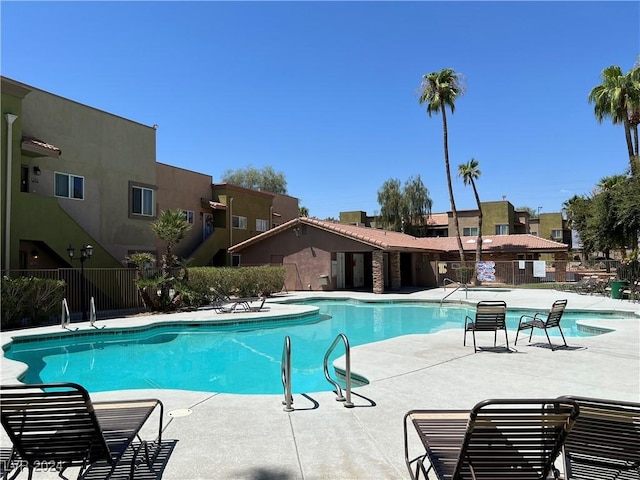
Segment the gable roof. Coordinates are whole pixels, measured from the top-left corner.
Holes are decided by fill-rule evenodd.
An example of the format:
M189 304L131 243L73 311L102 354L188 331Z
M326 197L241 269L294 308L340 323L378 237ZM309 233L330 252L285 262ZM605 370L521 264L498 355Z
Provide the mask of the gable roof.
M264 239L277 235L284 231L293 229L301 225L305 225L332 233L386 251L454 252L458 250L456 237L428 237L418 238L403 233L304 217L299 217L233 246L228 249L232 253L237 252L247 247L258 243ZM523 250L545 252L566 251L569 247L565 244L556 242L532 235L523 234L521 235L499 235L483 236L483 252L502 251L519 251ZM476 237L462 237L463 249L467 251L476 251Z
M236 252L271 236L278 235L281 231L289 230L304 225L322 230L386 251L430 251L429 247L423 243L423 239L397 232L336 222L326 221L305 217L299 217L229 248L229 252Z

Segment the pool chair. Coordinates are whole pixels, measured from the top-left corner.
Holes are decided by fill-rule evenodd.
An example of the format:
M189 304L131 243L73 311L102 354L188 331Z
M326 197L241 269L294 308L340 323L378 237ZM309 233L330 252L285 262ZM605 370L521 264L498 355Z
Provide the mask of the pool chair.
M526 315L521 315L516 336L515 344L517 344L518 335L521 330L530 330L530 335L529 340L530 342L535 328L543 329L547 338L550 347L552 351L560 347L554 347L551 341L547 330L551 328L558 328L562 338L565 348L567 345L566 340L560 327L560 323L567 304L567 300L556 300L553 304L549 312L542 313L542 312L535 313L534 316Z
M609 479L626 480L640 480L640 403L635 403L574 396L560 397L576 401L580 409L580 414L563 447L565 466L565 479L570 480L605 480Z
M404 416L404 448L405 462L412 479L429 478L430 472L439 480L503 479L507 480L536 479L560 478L554 465L567 435L579 415L579 407L573 399L501 399L482 401L470 410L411 410ZM410 446L409 436L410 424L416 431ZM415 440L416 434L422 444Z
M496 345L498 330L504 330L507 350L509 349L506 325L506 315L507 307L505 301L482 301L477 304L475 318L472 318L467 315L465 318L465 328L463 345L466 345L466 340L467 332L472 332L474 349L474 353L479 350L476 345L476 340L475 333L479 331L490 332L494 332L494 348Z
M129 478L133 478L138 464L144 460L150 468L161 443L163 408L161 401L156 399L104 402L92 402L88 393L83 387L72 383L53 383L32 385L0 385L1 402L0 409L1 422L13 445L10 459L4 465L16 465L15 476L24 468L28 468L28 478L31 479L33 472L44 468L58 470L60 477L68 467L80 467L78 478L82 478L92 464L105 461L111 468L110 476L127 451L127 461L131 461ZM157 438L150 442L141 440L139 433L144 424L152 415L158 406L159 424ZM5 479L8 472L5 468Z

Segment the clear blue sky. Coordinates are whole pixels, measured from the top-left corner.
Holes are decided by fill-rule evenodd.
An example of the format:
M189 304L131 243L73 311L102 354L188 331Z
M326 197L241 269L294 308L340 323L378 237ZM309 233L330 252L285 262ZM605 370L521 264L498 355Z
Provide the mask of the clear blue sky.
M468 93L458 100L454 115L448 117L451 169L473 157L480 162L479 195L484 202L505 198L515 205L556 213L573 194L589 194L602 177L626 172L628 161L622 128L596 122L587 97L605 67L615 64L628 72L640 54L640 2L36 2L2 2L2 75L147 125L157 124L157 161L212 175L217 182L226 169L270 166L286 175L289 193L318 218L337 217L340 211L363 210L370 214L378 212L377 191L387 179L420 175L433 200L435 213L449 210L443 154L441 116L428 117L415 94L423 74L449 67L465 75ZM472 190L456 178L453 184L459 210L476 208Z

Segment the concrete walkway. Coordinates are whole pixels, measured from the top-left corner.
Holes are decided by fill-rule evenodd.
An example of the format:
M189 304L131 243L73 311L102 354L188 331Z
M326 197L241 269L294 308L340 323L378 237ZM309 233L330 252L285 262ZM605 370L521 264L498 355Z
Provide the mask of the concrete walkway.
M91 395L96 400L156 397L164 402L167 415L164 436L166 451L156 466L163 479L249 479L253 480L292 479L408 479L403 456L403 417L407 410L418 408L470 408L479 401L489 398L552 397L569 394L640 402L640 304L622 300L548 290L486 289L455 292L446 301L476 303L481 300L499 299L506 301L509 308L534 308L546 311L555 299L568 298L568 311L634 312L637 316L617 320L589 321L589 325L616 329L603 335L568 339L569 348L551 352L544 337L536 336L530 346L524 336L509 354L486 351L474 354L471 346L462 346L462 330L446 330L432 335L410 335L354 348L352 352L352 369L370 379L371 384L355 389L352 398L355 408L345 408L330 391L294 396L294 412L283 412L282 395L238 395L165 390L120 391ZM345 292L296 292L269 301L270 310L265 316L304 311L304 307L279 304L278 301L323 296L392 300L397 299L438 301L449 292L441 288L416 293L379 295ZM14 382L23 367L2 357L2 383ZM104 322L110 327L162 320L163 315ZM194 313L165 316L172 320L194 318ZM87 478L100 478L102 471L93 468ZM42 473L34 478L59 478L53 473ZM1 446L6 448L10 445L3 433ZM141 468L142 478L155 478ZM4 343L10 340L6 331L0 340ZM509 331L510 345L515 338L515 331ZM212 313L195 312L197 318Z

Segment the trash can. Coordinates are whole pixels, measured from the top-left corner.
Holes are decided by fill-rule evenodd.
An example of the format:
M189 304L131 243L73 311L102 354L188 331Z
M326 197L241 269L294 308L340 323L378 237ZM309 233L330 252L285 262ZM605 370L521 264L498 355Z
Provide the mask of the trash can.
M614 299L621 299L623 296L623 291L629 283L626 281L621 281L615 280L611 282L611 298Z

